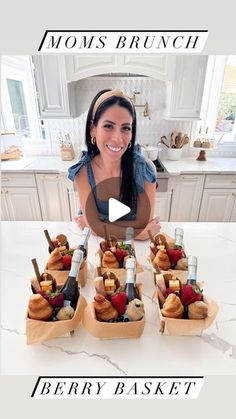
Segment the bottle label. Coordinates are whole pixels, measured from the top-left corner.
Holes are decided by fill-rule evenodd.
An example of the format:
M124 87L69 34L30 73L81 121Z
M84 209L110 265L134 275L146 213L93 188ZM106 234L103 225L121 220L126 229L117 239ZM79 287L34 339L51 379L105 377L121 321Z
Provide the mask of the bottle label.
M81 264L83 260L83 254L82 250L76 249L74 252L72 259L70 272L69 275L70 276L76 278L80 268Z
M182 247L182 237L181 236L177 236L175 240L175 245L179 247Z
M193 273L192 273L188 275L188 280L191 281L196 281L197 279L195 274Z
M133 269L127 269L126 280L127 285L129 283L134 284L135 280L134 277L134 273Z

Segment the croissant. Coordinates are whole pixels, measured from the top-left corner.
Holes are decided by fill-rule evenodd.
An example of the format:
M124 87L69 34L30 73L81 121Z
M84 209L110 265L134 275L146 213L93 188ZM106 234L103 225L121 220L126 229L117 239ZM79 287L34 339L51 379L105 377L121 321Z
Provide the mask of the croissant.
M98 320L103 321L108 321L115 320L118 318L119 314L118 312L112 305L104 296L100 294L96 294L94 298L94 307L96 314Z
M141 320L144 316L144 303L140 300L136 298L129 302L125 314L131 321L136 321Z
M203 319L207 317L208 313L208 308L207 304L202 301L195 301L195 302L190 304L188 307L188 318L191 319Z
M102 259L102 265L103 267L112 268L119 268L119 263L116 258L111 251L105 251L105 252Z
M159 268L162 270L166 270L170 269L171 266L169 258L165 249L160 249L156 255L153 261L153 264L154 268Z
M53 311L52 307L49 303L42 295L38 294L34 294L29 298L28 311L29 317L32 319L44 321L48 320L52 315Z
M63 268L63 258L60 252L59 248L55 248L51 253L48 260L46 267L46 269L53 270L62 270Z
M162 309L161 310L162 314L164 317L177 318L181 319L184 311L184 308L178 296L172 293L168 295Z

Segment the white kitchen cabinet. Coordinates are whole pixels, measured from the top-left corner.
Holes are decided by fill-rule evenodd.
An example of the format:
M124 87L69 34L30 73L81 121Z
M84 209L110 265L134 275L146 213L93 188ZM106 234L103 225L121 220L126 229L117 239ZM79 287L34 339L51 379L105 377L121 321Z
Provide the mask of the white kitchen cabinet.
M72 221L74 221L74 219L78 214L78 212L80 208L79 198L78 193L74 187L74 184L68 179L67 175L68 174L64 175L64 182L69 205L70 219Z
M205 175L186 175L177 176L173 188L173 192L171 206L170 217L170 221L183 221L188 222L197 221L198 219L201 201L204 181Z
M41 207L43 220L48 221L67 221L71 220L70 215L68 197L63 175L57 174L49 174L37 173L36 178L38 189L39 198Z
M232 210L230 218L231 223L232 222L236 222L236 192L235 190L235 195L234 195L235 197Z
M148 76L162 81L172 80L174 75L174 62L175 58L172 56L157 54L158 55L148 54L118 54L95 54L67 56L66 58L67 76L68 81L76 81L84 78L102 74L123 73L131 73Z
M157 192L155 208L155 214L160 217L160 221L169 221L170 207L172 192Z
M5 191L4 189L1 189L1 220L4 221L10 221L10 216L7 203Z
M2 195L4 196L2 204L3 204L2 210L3 220L16 221L38 221L42 219L40 209L38 197L37 190L36 188L19 188L21 187L13 188L2 188Z
M236 189L204 189L203 196L202 200L200 213L199 217L199 221L214 222L224 222L231 221L231 214L234 219L236 213L234 208L234 212L233 209L235 204L236 198Z
M182 56L177 56L175 63L175 71L174 80L167 83L167 97L166 118L175 119L199 119L200 115L203 92L207 62L207 56L190 56L184 55Z
M41 211L38 196L36 185L35 177L33 173L24 173L16 172L12 173L4 172L3 171L1 181L2 186L1 195L1 214L2 220L7 221L37 221L42 220Z
M64 55L38 55L33 57L34 66L35 68L35 78L40 114L42 118L64 118L72 116L74 111L73 104L73 85L68 85L67 81L65 59Z

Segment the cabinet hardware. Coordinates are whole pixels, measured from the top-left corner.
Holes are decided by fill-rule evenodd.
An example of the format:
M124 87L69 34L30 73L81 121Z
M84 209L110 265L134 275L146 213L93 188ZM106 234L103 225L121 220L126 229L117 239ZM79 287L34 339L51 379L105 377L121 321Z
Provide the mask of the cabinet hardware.
M196 180L199 178L197 177L190 177L182 176L182 179L187 180Z
M232 183L236 183L236 180L231 180Z

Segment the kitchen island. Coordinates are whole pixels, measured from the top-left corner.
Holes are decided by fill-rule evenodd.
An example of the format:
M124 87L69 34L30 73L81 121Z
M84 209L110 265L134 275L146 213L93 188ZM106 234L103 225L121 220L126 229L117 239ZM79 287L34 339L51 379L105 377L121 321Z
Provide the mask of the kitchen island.
M62 233L66 234L71 245L76 245L81 232L74 222L2 222L2 274L1 301L2 375L107 375L111 376L142 375L146 376L177 375L236 375L236 285L234 264L236 252L236 223L162 223L162 231L173 237L175 226L184 227L184 241L187 255L196 255L198 259L198 279L204 282L204 292L217 302L219 309L216 322L200 336L169 336L159 334L159 317L156 303L152 300L154 285L151 269L147 261L149 243L134 241L138 261L143 265L144 271L138 275L138 282L143 282L143 298L146 314L146 323L142 336L137 339L100 340L91 336L81 324L73 336L67 335L36 345L26 346L25 322L28 300L31 293L30 280L34 275L31 259L36 258L41 271L44 267L48 257L47 243L43 232L46 228L52 237ZM95 295L93 283L96 262L95 253L98 248L99 238L91 235L88 250L88 276L87 285L80 291L89 304Z

